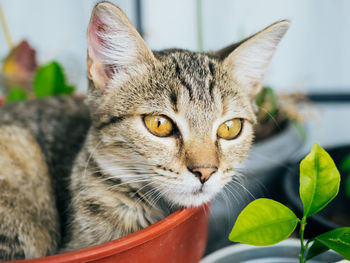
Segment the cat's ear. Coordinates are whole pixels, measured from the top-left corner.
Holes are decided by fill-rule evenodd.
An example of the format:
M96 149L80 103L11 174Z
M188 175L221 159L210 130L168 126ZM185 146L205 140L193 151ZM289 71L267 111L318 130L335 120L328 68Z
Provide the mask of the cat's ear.
M223 49L216 54L223 59L223 63L233 74L233 79L246 88L251 96L255 96L259 91L262 84L264 73L274 53L279 42L289 28L289 21L280 21L268 27L244 41ZM231 48L234 51L229 52Z
M123 12L116 6L107 2L101 2L94 7L91 17L87 32L87 44L88 48L87 67L88 77L94 82L94 86L104 91L107 87L110 79L116 72L132 70L136 66L143 63L150 63L154 58L152 53L142 38Z

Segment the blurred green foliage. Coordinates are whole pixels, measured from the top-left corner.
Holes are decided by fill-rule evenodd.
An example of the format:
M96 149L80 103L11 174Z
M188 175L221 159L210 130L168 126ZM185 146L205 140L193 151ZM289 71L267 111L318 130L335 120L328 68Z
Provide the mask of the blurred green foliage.
M30 94L19 86L11 88L5 100L6 103L10 103L28 99L30 97L41 98L56 95L67 94L67 95L71 94L75 91L75 87L67 84L66 78L62 67L57 61L53 61L49 63L41 66L37 70L34 76L33 85L33 96L30 96Z
M26 100L28 96L26 92L19 86L15 86L13 87L12 87L7 96L5 100L6 103L11 103L23 100Z

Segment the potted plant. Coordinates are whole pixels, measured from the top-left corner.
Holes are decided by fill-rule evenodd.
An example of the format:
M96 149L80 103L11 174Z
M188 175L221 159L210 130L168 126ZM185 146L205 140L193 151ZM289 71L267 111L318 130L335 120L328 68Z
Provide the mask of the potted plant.
M290 260L290 255L298 256L300 263L303 263L331 249L339 254L339 256L329 251L327 256L320 256L318 262L334 262L343 258L350 260L350 227L343 227L326 232L306 241L304 237L307 221L310 217L323 209L327 204L331 202L338 193L340 182L340 175L331 157L319 145L315 144L310 153L302 161L300 165L300 196L303 206L303 212L300 219L287 207L282 204L271 199L261 198L250 203L240 214L229 236L229 240L256 246L268 246L276 244L288 238L294 231L297 225L299 224L300 249L295 247L295 241L289 241L274 248L262 248L256 249L245 247L246 248L233 249L232 253L228 256L228 249L219 257L210 256L201 262L227 262L228 257L232 257L230 262L244 262L244 260L250 260L250 262L280 262L296 262Z
M63 68L57 61L51 61L43 65L37 65L35 54L36 54L35 49L31 47L27 41L21 41L18 45L13 47L10 51L7 57L3 60L1 74L3 79L2 80L1 87L5 94L5 104L27 99L41 98L54 95L59 95L63 94L70 95L75 91L75 87L67 83Z
M336 165L339 169L341 176L341 180L339 193L333 202L324 209L321 212L310 217L310 226L306 233L306 236L311 238L323 232L344 226L350 225L350 215L348 207L350 200L350 145L346 145L344 146L339 146L327 149L328 151L334 159ZM298 198L298 183L297 176L298 172L294 165L290 164L288 169L287 169L283 178L283 188L285 195L286 202L297 211L297 215L302 213L302 205Z
M281 185L280 176L286 164L303 145L305 137L305 133L301 124L304 118L296 110L296 104L305 98L296 96L277 95L271 87L265 86L256 97L256 103L258 108L257 117L258 120L255 129L256 138L246 160L241 168L238 172L242 175L239 181L235 180L230 183L225 192L212 202L207 251L209 253L230 244L224 235L230 230L236 219L240 211L252 200L259 197L269 197L277 192Z
M13 43L10 32L7 26L6 20L3 12L0 12L1 27L7 44L9 49L8 55L1 61L0 82L0 96L3 92L5 96L5 104L27 99L40 98L54 95L67 94L67 95L71 94L75 91L75 87L71 85L68 85L62 66L56 61L51 61L43 65L39 65L36 56L36 50L25 40L20 41L17 45Z

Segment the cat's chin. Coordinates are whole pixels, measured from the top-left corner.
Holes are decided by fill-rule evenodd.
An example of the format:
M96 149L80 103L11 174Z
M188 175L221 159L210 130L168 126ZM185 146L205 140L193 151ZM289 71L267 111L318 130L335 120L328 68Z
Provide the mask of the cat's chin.
M186 176L186 173L183 177L183 181L181 183L177 183L173 185L169 184L160 188L160 193L167 202L176 206L185 207L195 207L200 206L213 200L216 195L221 192L224 187L226 183L223 179L221 173L215 173L210 179L209 181L203 184L199 183L199 180L192 175Z
M209 202L214 198L215 194L212 194L206 193L202 191L194 191L196 192L183 194L177 195L179 194L172 195L170 194L166 196L166 199L171 203L181 207L196 207Z

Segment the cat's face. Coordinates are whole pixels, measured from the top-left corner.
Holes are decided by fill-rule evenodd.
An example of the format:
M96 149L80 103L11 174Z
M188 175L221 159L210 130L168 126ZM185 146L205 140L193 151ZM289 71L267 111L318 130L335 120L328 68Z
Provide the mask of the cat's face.
M197 206L212 199L235 175L235 171L245 157L250 147L253 136L252 126L255 121L252 102L261 82L264 70L278 42L288 27L287 22L276 24L241 44L240 46L222 50L216 53L202 54L181 50L170 50L152 53L119 9L109 3L102 3L95 7L88 31L89 56L88 61L88 74L92 81L88 98L92 113L93 121L92 133L95 138L94 155L100 166L109 174L126 182L137 184L154 197L162 196L172 203L184 206ZM267 53L261 56L260 51Z

